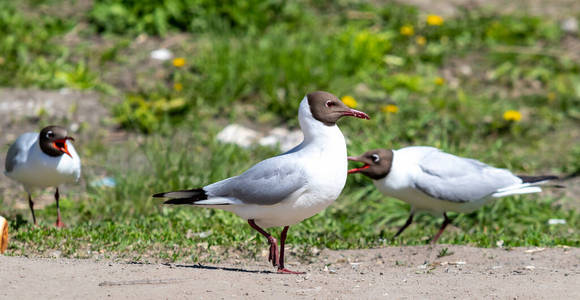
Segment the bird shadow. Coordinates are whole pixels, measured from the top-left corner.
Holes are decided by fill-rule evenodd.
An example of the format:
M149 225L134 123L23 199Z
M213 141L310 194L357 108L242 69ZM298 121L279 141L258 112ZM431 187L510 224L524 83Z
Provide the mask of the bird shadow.
M174 264L176 265L168 264L164 264L164 265L172 267L181 268L188 268L206 270L216 270L234 272L246 273L261 274L278 274L275 272L263 270L249 270L240 268L226 267L222 267L210 266L199 264L194 265Z

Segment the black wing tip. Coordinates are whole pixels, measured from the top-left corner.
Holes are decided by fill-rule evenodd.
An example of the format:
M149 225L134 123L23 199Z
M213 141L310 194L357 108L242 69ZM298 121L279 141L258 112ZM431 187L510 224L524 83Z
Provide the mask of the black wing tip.
M164 204L193 204L198 201L208 199L208 196L206 192L203 188L195 188L195 189L175 191L159 193L152 195L152 197L157 198L169 198L167 197L173 198L164 202ZM181 197L173 197L169 194L173 193L181 193L185 194Z
M522 175L518 175L519 178L522 179L523 183L535 183L543 181L553 180L557 180L560 178L557 176L551 175L531 176Z
M169 199L171 200L164 201L163 204L181 205L186 204L194 204L195 201L191 199Z

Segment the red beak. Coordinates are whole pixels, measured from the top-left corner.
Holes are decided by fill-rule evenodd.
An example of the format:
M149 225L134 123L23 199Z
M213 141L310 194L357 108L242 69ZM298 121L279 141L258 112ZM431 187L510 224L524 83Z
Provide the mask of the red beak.
M343 116L351 116L363 119L365 119L369 120L370 118L366 113L356 110L352 109L346 110L348 111L343 112Z
M348 174L358 173L359 172L370 167L370 165L366 164L363 165L363 166L359 168L355 168L348 170ZM348 159L348 160L353 161L361 161L356 157L349 156Z
M62 152L66 154L70 157L72 158L72 156L68 150L66 141L69 140L74 141L74 138L70 137L65 137L65 138L57 140L54 141L53 144L55 148Z

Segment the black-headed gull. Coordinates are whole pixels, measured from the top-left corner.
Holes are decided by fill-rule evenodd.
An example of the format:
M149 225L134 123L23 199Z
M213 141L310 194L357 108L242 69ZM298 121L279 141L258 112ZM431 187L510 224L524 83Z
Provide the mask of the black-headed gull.
M72 143L74 139L68 136L65 128L58 126L49 126L42 129L40 133L34 133L32 132L21 134L8 150L5 163L5 175L22 184L28 195L28 200L34 224L37 224L34 212L34 205L31 194L37 188L56 187L55 197L57 206L57 216L56 227L64 227L61 220L59 204L59 191L58 186L65 183L78 181L81 171L81 164L80 159Z
M184 204L221 209L232 212L248 221L249 225L268 239L270 246L269 260L282 273L297 273L284 268L284 246L288 227L316 214L331 204L339 196L346 182L347 170L347 156L345 139L336 123L342 116L352 116L364 119L370 119L365 113L349 108L332 94L318 91L306 95L301 102L298 113L299 123L304 135L303 142L287 152L260 162L241 174L200 188L157 194L153 196L171 198L165 204ZM278 253L277 240L262 228L284 226L280 236L280 250Z
M349 174L354 173L361 173L371 178L378 189L385 195L400 199L412 205L410 215L406 222L394 236L398 237L412 222L415 210L427 211L443 215L444 220L439 231L430 242L435 243L451 220L445 214L449 211L463 213L468 213L474 211L494 199L511 195L542 192L539 186L558 177L554 176L517 176L506 170L493 167L473 159L459 157L432 147L413 146L397 150L379 149L371 150L357 157L348 157L349 160L365 163L362 167L349 170Z

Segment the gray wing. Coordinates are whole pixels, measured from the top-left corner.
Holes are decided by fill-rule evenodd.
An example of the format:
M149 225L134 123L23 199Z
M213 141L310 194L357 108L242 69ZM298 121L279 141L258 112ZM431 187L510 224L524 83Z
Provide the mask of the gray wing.
M424 156L419 162L420 172L415 176L414 181L415 187L425 193L432 197L443 200L462 203L475 201L486 197L492 194L501 188L522 182L517 177L507 170L495 168L473 159L463 158L439 151L433 151Z
M10 173L20 164L26 161L30 147L35 143L38 137L38 133L28 132L30 133L25 133L19 136L15 142L11 145L9 149L6 157L5 164L6 173Z
M209 197L222 197L235 198L246 204L271 205L284 201L288 196L304 187L307 182L302 168L294 162L292 162L284 156L278 156L263 161L257 164L242 174L204 187L204 190L208 193Z

